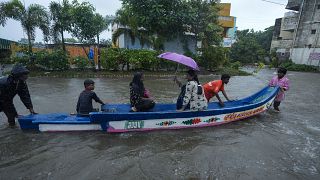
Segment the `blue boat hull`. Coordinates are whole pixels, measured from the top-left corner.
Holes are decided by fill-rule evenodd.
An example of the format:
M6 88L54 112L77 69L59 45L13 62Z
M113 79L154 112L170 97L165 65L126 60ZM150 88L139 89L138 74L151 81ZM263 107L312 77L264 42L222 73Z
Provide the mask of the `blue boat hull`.
M175 104L158 104L151 111L145 112L130 112L131 108L129 104L109 104L101 107L102 112L92 112L89 116L84 117L73 115L57 113L53 114L33 115L24 116L18 119L21 129L33 129L41 131L74 131L97 130L101 130L109 132L149 131L150 130L173 129L179 129L197 127L202 127L213 126L247 118L263 112L269 108L279 90L279 87L266 87L258 92L246 98L237 101L225 102L225 107L221 108L217 102L209 103L208 110L202 111L191 111L177 112Z

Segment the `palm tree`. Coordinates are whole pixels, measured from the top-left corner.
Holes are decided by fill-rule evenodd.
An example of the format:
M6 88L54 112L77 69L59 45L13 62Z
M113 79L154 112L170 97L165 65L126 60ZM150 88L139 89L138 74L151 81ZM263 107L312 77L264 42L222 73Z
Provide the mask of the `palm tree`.
M0 2L0 25L4 26L6 22L6 17L4 7L5 9L5 2Z
M95 31L97 39L98 53L98 70L101 70L101 66L100 53L100 36L101 32L102 32L108 28L107 18L106 20L106 18L102 18L104 17L98 13L97 12L94 16L93 27L92 29Z
M12 0L10 1L5 3L2 8L4 13L5 17L11 18L15 20L20 21L21 25L26 32L27 33L28 41L28 45L29 53L32 54L32 45L31 40L35 39L35 31L36 27L40 28L42 30L44 37L44 41L48 42L49 34L49 17L47 13L46 8L40 5L36 4L32 4L26 9L22 3L18 0Z
M56 43L59 42L59 33L61 37L62 48L64 52L66 51L65 44L64 35L64 31L66 31L70 32L71 30L70 26L71 22L72 16L70 11L72 6L71 5L68 0L63 0L62 5L59 3L53 1L51 2L49 7L51 15L51 19L53 22L51 29L53 39Z

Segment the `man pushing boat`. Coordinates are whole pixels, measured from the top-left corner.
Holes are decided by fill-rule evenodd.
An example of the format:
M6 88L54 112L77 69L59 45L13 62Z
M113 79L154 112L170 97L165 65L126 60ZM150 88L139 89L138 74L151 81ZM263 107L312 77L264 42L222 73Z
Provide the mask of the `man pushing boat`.
M19 64L18 64L13 67L10 75L5 77L0 78L0 112L3 111L7 117L10 128L15 126L15 118L18 117L18 114L13 103L13 100L16 94L18 94L21 100L27 109L29 109L30 113L35 114L32 103L28 88L26 82L28 78L29 70L23 66Z

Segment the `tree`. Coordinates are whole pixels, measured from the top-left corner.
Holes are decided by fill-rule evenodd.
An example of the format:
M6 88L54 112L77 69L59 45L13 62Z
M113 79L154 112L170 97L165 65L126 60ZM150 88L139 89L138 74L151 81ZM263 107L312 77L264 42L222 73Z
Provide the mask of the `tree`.
M87 2L82 2L81 4L75 0L72 3L73 9L72 7L71 13L72 17L71 28L72 35L78 39L80 43L86 43L91 41L95 37L97 33L93 29L93 23L95 20L95 15L94 13L95 9L91 3ZM88 52L85 50L84 46L82 46L87 56L88 56Z
M98 54L98 70L101 70L101 66L100 53L101 55L100 50L100 39L99 37L101 32L102 32L108 28L106 19L102 17L103 16L98 13L97 13L94 15L93 26L92 28L95 33L97 38Z
M190 1L189 6L189 14L186 18L187 23L190 27L190 31L194 33L196 37L197 41L200 41L202 46L201 49L206 49L210 46L214 45L215 46L220 46L221 44L222 38L221 34L222 30L218 23L218 13L219 9L217 5L216 1L211 1L193 0L195 1Z
M64 38L65 43L66 42L73 43L79 43L77 42L79 41L74 38Z
M128 32L134 42L136 36L140 41L142 46L146 43L151 43L154 47L163 47L163 45L158 45L152 44L154 42L166 42L162 39L169 39L178 37L179 33L181 35L184 31L183 17L182 16L186 15L187 11L185 3L183 3L187 1L175 0L168 1L158 0L148 0L144 1L134 0L122 0L123 4L122 8L117 12L116 22L126 27L119 31L114 34L117 35L121 35L121 33ZM117 36L113 36L113 41L114 41ZM157 41L154 39L158 39Z
M100 44L104 46L104 47L111 48L112 46L112 44L111 39L101 39L100 42Z
M256 34L253 29L248 31L248 29L246 30L238 31L237 34L238 38L237 42L232 45L231 50L230 57L232 61L239 61L244 64L253 63L263 60L264 54L265 56L265 51L257 41L256 36Z
M184 33L189 32L194 33L197 40L203 42L203 45L207 47L211 45L219 45L221 41L221 34L220 36L221 29L217 22L217 14L218 10L216 6L216 1L210 1L196 0L192 1L178 0L165 1L161 0L148 0L144 1L136 0L122 0L123 7L116 13L116 22L126 27L114 32L113 41L114 43L116 38L123 33L128 33L133 41L137 37L142 44L146 42L151 44L154 48L163 48L163 44L158 43L163 43L167 40L179 37L183 42L185 37Z
M64 31L66 31L70 32L71 30L71 25L70 27L72 20L71 11L72 7L68 0L63 0L62 5L59 3L53 1L51 2L49 7L51 14L51 19L53 22L53 24L51 28L52 34L53 39L55 43L59 42L59 33L61 37L62 48L64 52L66 52L64 36Z
M94 12L95 10L94 6L88 2L82 2L81 4L75 0L72 3L73 7L71 13L72 11L72 27L71 31L73 36L75 37L81 42L87 41L94 38L96 34L96 33L92 28L92 22L94 22L95 18Z
M45 7L42 6L37 4L31 4L26 10L24 7L22 3L18 0L12 0L8 2L1 6L4 11L5 17L7 17L11 18L20 22L24 30L26 31L28 39L28 48L30 55L32 52L32 45L31 41L35 39L35 31L36 27L38 27L42 30L44 37L44 41L48 42L49 34L49 17ZM3 24L3 19L2 22Z
M270 48L273 34L274 30L274 26L271 26L267 28L262 31L257 32L256 35L257 41L266 52L270 52Z
M0 2L0 24L1 26L5 26L6 20L7 16L6 18L5 12L5 8L4 10L5 6L5 2Z

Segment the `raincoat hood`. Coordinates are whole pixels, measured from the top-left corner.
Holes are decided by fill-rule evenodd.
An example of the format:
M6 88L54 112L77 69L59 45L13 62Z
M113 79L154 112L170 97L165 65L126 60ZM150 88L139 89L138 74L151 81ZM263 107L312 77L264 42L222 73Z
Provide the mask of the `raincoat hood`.
M11 73L12 75L16 77L21 75L24 74L28 74L29 72L29 70L25 67L23 65L17 64L19 65L16 65L12 68Z

